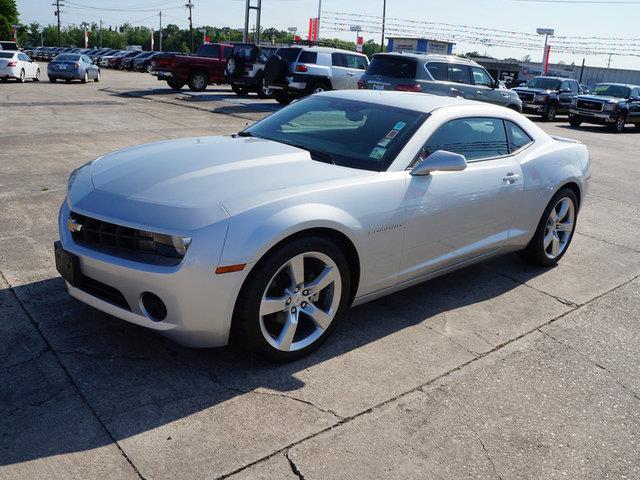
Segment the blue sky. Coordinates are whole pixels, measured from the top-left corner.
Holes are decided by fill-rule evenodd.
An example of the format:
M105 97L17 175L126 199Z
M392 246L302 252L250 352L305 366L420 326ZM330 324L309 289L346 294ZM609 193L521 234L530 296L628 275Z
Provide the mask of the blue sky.
M622 0L615 2L583 3L543 3L512 0L387 0L387 16L391 17L535 33L536 27L555 28L557 35L591 37L614 37L635 38L635 52L640 54L640 1ZM153 11L142 11L162 8L166 21L183 26L187 25L187 10L181 7L187 0L68 0L76 5L66 7L61 18L65 24L96 21L102 18L106 25L117 25L126 21L139 21L139 25L155 26L157 22ZM318 0L263 0L262 25L284 28L294 26L306 34L308 18L317 14ZM194 25L204 25L242 27L244 20L244 0L192 0L194 4ZM381 15L383 0L323 0L323 10L328 11L369 15ZM455 53L477 50L493 56L521 58L529 53L534 61L541 59L543 41L541 37L539 51L529 52L517 47L487 46L460 41L455 49ZM22 22L36 21L43 24L56 22L50 0L17 0ZM611 67L640 69L640 58L628 56L612 56ZM551 60L581 63L583 55L552 53ZM323 27L321 31L322 37L354 38L354 33L333 31ZM588 65L607 66L608 55L586 56ZM99 11L86 6L108 9L139 9L135 12ZM363 32L365 39L374 38L379 42L379 34Z

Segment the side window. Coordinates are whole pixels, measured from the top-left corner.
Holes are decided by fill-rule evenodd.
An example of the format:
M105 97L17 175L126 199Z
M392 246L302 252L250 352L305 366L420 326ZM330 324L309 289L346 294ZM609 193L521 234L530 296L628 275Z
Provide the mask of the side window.
M493 85L493 79L484 68L480 67L471 67L474 83L476 85L482 85L490 87L494 86Z
M633 88L631 91L630 96L636 100L640 98L640 88Z
M229 58L232 56L233 52L233 47L231 46L226 46L224 47L223 48L223 57L225 58Z
M317 63L317 52L303 51L302 51L298 59L298 62L301 63L313 64Z
M508 143L503 121L499 119L478 117L453 120L445 123L430 137L425 146L426 156L438 150L443 150L464 155L468 161L480 160L509 154Z
M200 47L197 52L197 56L205 57L218 58L220 52L219 45L205 44Z
M517 125L510 121L505 121L508 137L510 150L512 153L517 151L532 143L533 141L529 135Z
M429 62L426 66L433 79L437 81L448 81L448 67L446 63L436 62Z
M332 53L332 65L336 67L346 67L347 65L346 59L346 55L342 53Z
M91 63L91 60L85 55L84 55L81 57L84 62L87 63Z
M465 65L450 64L448 67L449 81L456 83L471 84L471 79L469 69L469 67Z
M580 88L578 82L574 81L570 81L572 82L569 82L571 91L572 93L576 93L576 94L580 93Z
M367 66L366 59L358 55L350 55L346 54L347 66L352 69L366 70Z

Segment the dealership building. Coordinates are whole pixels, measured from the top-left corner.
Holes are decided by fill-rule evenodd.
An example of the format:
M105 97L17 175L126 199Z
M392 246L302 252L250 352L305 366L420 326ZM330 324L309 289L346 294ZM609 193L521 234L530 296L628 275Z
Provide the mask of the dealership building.
M452 54L455 43L440 41L426 38L410 37L387 37L388 42L387 49L388 52L404 52L436 54L440 54L445 55Z

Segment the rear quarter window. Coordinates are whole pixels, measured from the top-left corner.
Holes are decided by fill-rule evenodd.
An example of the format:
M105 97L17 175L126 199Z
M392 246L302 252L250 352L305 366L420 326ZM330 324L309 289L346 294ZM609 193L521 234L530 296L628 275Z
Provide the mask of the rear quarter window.
M317 52L303 51L302 51L298 59L298 62L303 63L309 64L313 64L317 63Z
M407 79L416 77L417 63L414 59L391 56L374 56L366 72L369 75L378 75L396 78L402 78Z
M291 63L295 62L300 54L301 50L300 48L281 48L277 50L277 55L283 59Z
M429 72L435 81L447 81L448 77L448 67L446 63L438 62L431 62L426 65Z

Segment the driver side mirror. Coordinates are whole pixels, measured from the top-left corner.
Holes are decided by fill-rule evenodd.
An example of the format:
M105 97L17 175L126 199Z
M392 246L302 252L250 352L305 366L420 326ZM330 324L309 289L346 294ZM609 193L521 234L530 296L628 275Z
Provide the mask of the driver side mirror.
M561 88L559 91L559 93L569 93L571 92L570 88Z
M423 176L428 175L432 172L437 171L461 171L467 168L467 164L465 156L444 150L437 150L427 157L419 161L417 165L412 169L411 174L413 176ZM422 159L422 151L420 156Z
M500 87L500 81L496 79L497 80L494 80L492 87L494 89L499 89Z

